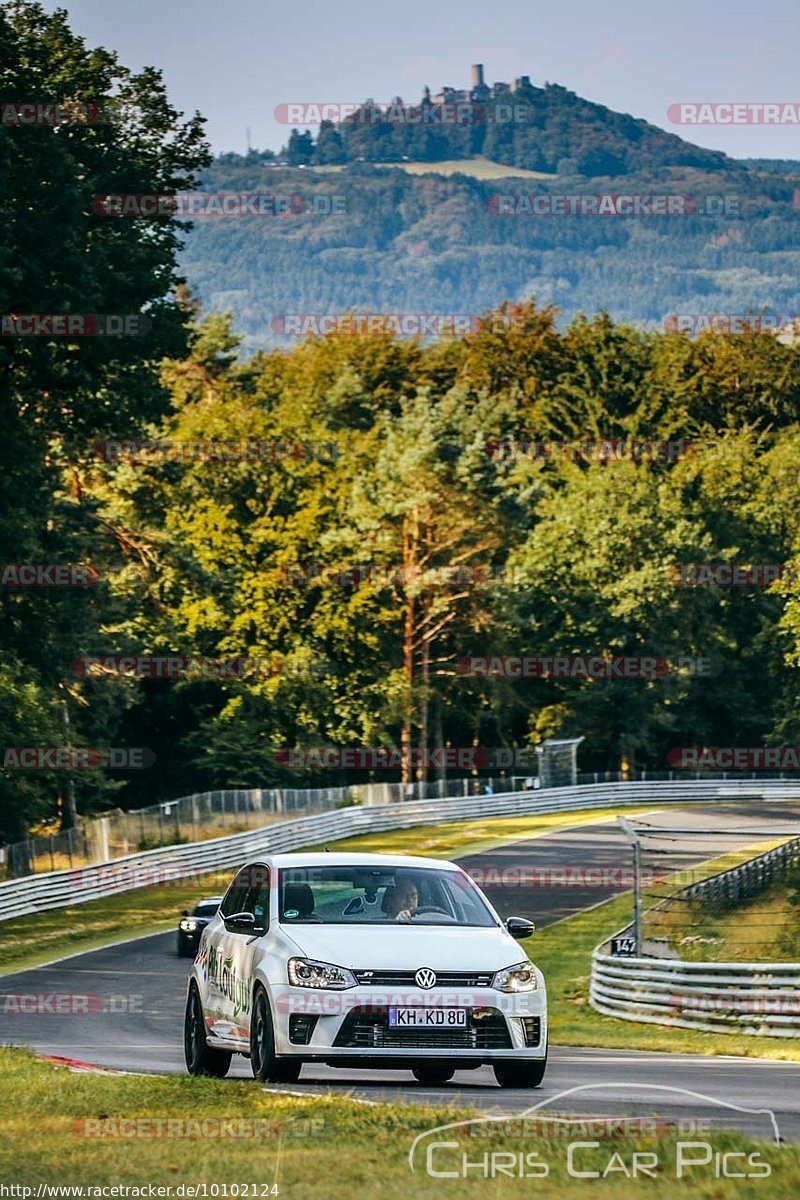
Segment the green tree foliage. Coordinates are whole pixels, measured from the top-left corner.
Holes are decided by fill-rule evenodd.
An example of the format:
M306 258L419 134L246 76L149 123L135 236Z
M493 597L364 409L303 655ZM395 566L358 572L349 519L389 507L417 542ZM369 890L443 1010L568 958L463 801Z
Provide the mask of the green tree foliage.
M92 441L108 433L126 436L166 413L167 395L152 366L166 355L184 353L187 312L169 293L179 279L175 265L181 230L173 219L149 224L100 214L96 198L113 193L172 194L192 182L193 172L208 162L199 116L184 120L169 104L160 75L149 67L136 74L124 69L110 51L89 48L70 30L64 10L47 13L40 4L19 0L0 11L0 92L6 105L30 103L105 105L105 122L84 124L40 125L5 123L0 128L0 308L3 314L146 314L150 326L145 336L29 337L4 336L0 341L0 559L1 563L80 562L92 564L102 582L92 589L3 588L0 598L0 670L21 707L4 706L3 739L19 735L19 724L29 726L24 743L46 728L59 729L65 693L73 710L72 735L79 744L92 737L113 735L114 723L107 702L88 714L72 695L69 664L114 609L105 578L120 549L81 483L85 464L92 456ZM5 789L0 826L13 831L52 802L53 790L42 776Z
M324 163L336 161L398 162L404 158L426 161L466 158L479 153L510 167L555 173L561 160L573 161L577 173L584 176L621 175L633 170L692 166L713 170L723 166L735 171L737 166L723 154L696 146L647 122L588 101L561 86L548 83L541 87L526 86L473 106L463 105L463 116L456 118L435 104L398 106L387 113L370 101L338 125L325 122L315 146L310 136L292 131L287 150L290 157L297 152L300 136L309 140L303 144L303 162ZM329 158L331 131L338 132L340 158Z
M691 167L637 170L626 176L606 176L591 182L575 177L480 179L465 175L410 174L396 167L354 162L335 170L274 168L269 158L228 156L216 160L202 182L207 191L255 191L299 198L288 215L197 221L186 242L180 263L209 310L231 309L247 353L269 345L287 350L297 340L280 333L280 314L375 313L383 312L481 315L507 301L523 302L533 296L558 308L561 329L579 313L595 314L601 306L617 321L665 331L672 315L797 313L797 275L800 268L800 214L791 201L800 179L741 170L708 170ZM699 211L680 215L543 215L499 213L499 197L596 195L600 193L647 196L656 193L693 197Z
M642 333L599 316L557 332L552 310L506 305L473 334L427 346L381 334L341 333L245 361L234 361L227 324L213 317L199 326L188 358L163 367L175 410L157 433L179 443L203 437L295 444L309 449L275 461L121 463L89 487L111 526L140 550L139 606L107 649L250 656L273 663L267 675L226 682L186 681L160 688L157 726L172 733L169 764L187 764L184 780L340 782L343 775L290 775L274 761L280 747L323 745L513 745L547 736L585 734L585 764L614 769L622 763L666 770L668 749L681 744L760 744L791 724L797 710L788 603L774 589L675 586L675 565L703 562L786 562L796 544L797 349L767 335L683 337ZM500 654L651 656L672 665L654 680L533 679L521 682L463 677L460 658ZM510 452L533 439L546 443L673 442L671 453L599 459L597 453L543 456ZM145 685L130 716L138 726L154 721L152 690ZM750 398L751 425L743 425L742 392Z
M108 51L87 49L58 13L27 2L8 5L1 14L3 93L13 99L115 101L115 120L107 126L0 128L0 285L5 313L146 313L153 323L144 339L1 339L0 562L89 562L99 581L83 590L3 588L0 598L0 730L3 745L148 746L157 764L114 785L102 777L74 781L78 808L144 803L214 786L344 783L346 774L287 770L279 751L292 746L526 746L544 736L584 734L583 767L666 769L669 748L689 743L762 745L800 737L800 604L791 579L770 587L676 586L674 568L700 562L800 564L797 461L800 444L798 341L763 334L681 336L575 310L628 306L663 312L739 306L793 311L793 223L781 224L793 179L758 176L751 224L693 218L671 227L606 221L502 222L486 203L497 184L379 170L351 159L471 155L486 147L474 134L354 124L292 139L297 167L316 154L347 169L330 175L276 170L269 155L224 156L203 180L208 190L296 189L302 177L306 204L292 216L206 222L183 256L211 314L202 318L175 268L181 230L174 221L115 220L96 211L97 194L181 190L207 162L199 122L174 112L155 71L130 75ZM548 87L526 98L539 130L530 140L492 130L498 160L550 166L555 155L581 170L627 170L626 187L654 188L641 163L660 163L670 190L753 185L754 173L698 158L691 147ZM389 294L395 311L485 314L467 334L430 341L346 330L259 350L280 313L382 310ZM521 681L465 675L462 659L506 655L650 656L676 665L655 679L532 678ZM0 834L7 839L69 810L72 791L62 772L18 773L4 762L0 777ZM250 664L239 677L83 678L69 664L85 654L234 658ZM530 445L644 440L692 447L676 455L530 452ZM144 437L172 449L97 457L93 441Z

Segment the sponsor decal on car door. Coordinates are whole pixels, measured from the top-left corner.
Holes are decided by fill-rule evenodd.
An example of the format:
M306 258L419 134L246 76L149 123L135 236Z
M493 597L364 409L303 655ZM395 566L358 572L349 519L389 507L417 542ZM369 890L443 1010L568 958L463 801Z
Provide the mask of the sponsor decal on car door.
M229 919L235 914L250 914L253 918L252 927L245 930L228 929L223 925L218 939L209 951L209 982L213 981L216 1014L214 1032L218 1036L247 1043L249 1039L249 1027L252 998L252 960L259 938L267 931L269 920L269 869L256 864L241 870L230 890L230 903L223 901L223 915Z

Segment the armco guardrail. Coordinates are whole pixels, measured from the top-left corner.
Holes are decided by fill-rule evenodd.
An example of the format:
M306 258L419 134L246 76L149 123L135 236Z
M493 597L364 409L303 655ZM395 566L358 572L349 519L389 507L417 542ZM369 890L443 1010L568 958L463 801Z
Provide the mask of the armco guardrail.
M224 789L180 797L140 809L128 811L116 810L89 818L81 818L75 827L50 835L38 835L0 848L0 877L14 879L37 873L86 866L157 848L259 828L271 822L323 812L351 804L380 804L394 801L440 799L459 794L467 795L476 786L489 786L494 790L517 790L525 777L516 776L500 780L467 778L403 784L396 782L371 782L314 788L278 788Z
M624 805L742 799L800 799L800 781L773 780L757 782L706 779L676 782L618 782L420 802L406 802L349 808L274 824L258 829L210 840L161 848L121 858L104 865L39 874L0 884L0 920L88 901L150 884L236 866L263 853L288 851L364 833L479 817L544 813Z
M595 949L592 959L590 1001L593 1008L604 1015L645 1023L683 1027L702 1031L756 1034L778 1037L800 1037L800 963L736 963L694 962L658 957L613 957L606 951L610 938ZM800 855L800 837L789 841L734 868L683 889L676 894L693 898L708 897L713 903L734 904L755 885L766 885ZM612 936L630 935L631 924Z
M782 1037L800 1037L800 963L701 963L667 959L639 958L613 958L598 949L593 954L590 1002L595 1010L605 1015L640 1022L715 1032L734 1032Z

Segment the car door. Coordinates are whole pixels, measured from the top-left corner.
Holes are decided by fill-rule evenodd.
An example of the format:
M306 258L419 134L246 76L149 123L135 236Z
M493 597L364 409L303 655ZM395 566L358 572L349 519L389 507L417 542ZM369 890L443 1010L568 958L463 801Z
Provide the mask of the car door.
M231 936L226 929L224 919L242 910L250 885L250 870L246 867L239 871L230 885L220 905L219 916L222 920L213 922L206 933L207 943L206 965L207 985L204 1007L207 1027L215 1036L228 1036L232 1006L227 1004L226 995L230 990L230 976L232 965Z
M215 979L215 1020L214 1031L217 1036L247 1045L249 1037L249 1018L252 999L253 955L259 939L269 927L269 868L262 864L250 864L238 873L220 909L223 922L215 939L213 964L209 955L209 980ZM244 919L240 925L234 925L231 919L238 915ZM243 922L246 917L252 918L250 924Z

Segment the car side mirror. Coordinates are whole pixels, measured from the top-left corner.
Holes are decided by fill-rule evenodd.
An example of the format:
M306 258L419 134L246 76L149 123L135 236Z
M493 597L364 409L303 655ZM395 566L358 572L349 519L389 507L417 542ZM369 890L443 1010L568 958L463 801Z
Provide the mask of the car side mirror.
M513 916L506 919L505 923L508 933L517 940L525 939L533 935L535 931L535 923L529 919Z
M257 926L255 915L250 912L239 912L224 918L225 929L230 932L256 934L265 932L262 927Z
M190 915L189 914L188 910L182 910L182 915L183 917L187 917Z

